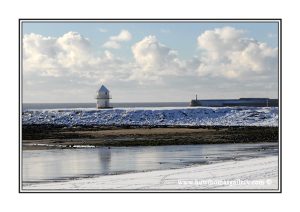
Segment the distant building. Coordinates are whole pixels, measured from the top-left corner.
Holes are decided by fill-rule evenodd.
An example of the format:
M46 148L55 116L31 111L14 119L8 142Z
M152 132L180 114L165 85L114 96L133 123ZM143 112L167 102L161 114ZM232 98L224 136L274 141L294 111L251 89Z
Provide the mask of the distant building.
M196 95L196 99L192 100L191 99L190 106L197 106L216 107L224 107L229 106L227 107L234 106L245 106L264 107L278 107L278 99L260 98L250 98L230 99L214 99L202 100L198 100Z
M98 109L105 108L113 108L110 105L109 101L111 98L109 90L108 90L103 84L97 92L96 98L97 100L97 107Z

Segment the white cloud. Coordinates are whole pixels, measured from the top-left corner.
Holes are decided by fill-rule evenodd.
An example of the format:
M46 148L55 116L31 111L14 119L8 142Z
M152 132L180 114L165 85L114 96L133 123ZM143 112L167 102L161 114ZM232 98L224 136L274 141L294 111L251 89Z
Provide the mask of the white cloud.
M115 58L111 52L106 51L101 55L94 55L89 39L84 37L76 32L69 32L57 38L44 36L36 34L28 34L24 35L23 43L24 49L24 71L29 72L37 72L41 75L58 77L76 73L77 77L111 79L118 71L123 74L117 77L123 80L135 80L141 82L150 81L159 81L163 80L164 76L198 76L202 77L207 76L216 77L235 78L240 79L243 77L255 74L262 75L268 75L269 72L274 74L277 70L277 48L271 48L266 44L245 37L245 31L229 27L225 27L206 31L197 38L199 49L199 55L187 60L180 59L177 51L161 43L155 36L151 35L145 37L141 40L133 45L131 49L133 54L134 62L126 62L120 58ZM106 48L120 48L120 42L131 39L131 35L127 30L123 30L116 36L112 36L108 42L104 44Z
M90 40L75 32L69 32L57 38L53 37L46 37L36 34L25 34L23 40L23 57L24 73L35 73L35 76L64 77L69 77L74 76L79 80L90 80L94 83L100 81L111 79L121 69L127 68L126 63L119 58L114 57L112 53L108 51L104 51L103 55L95 55L92 50ZM129 77L124 75L128 72L124 72L118 75L120 79Z
M121 47L120 42L123 42L128 41L132 39L132 36L130 32L126 30L121 30L121 31L118 35L114 36L111 36L108 41L103 44L103 47L108 48L110 48L117 49Z
M165 75L175 75L179 73L184 64L178 57L177 51L170 48L159 42L155 36L149 36L146 37L132 46L132 50L137 67L136 68L132 77L132 78L140 80L149 79L158 79L158 77Z
M118 34L120 35L115 36L111 36L110 39L111 40L119 42L127 41L131 40L132 36L129 31L125 30L123 30Z
M110 40L108 41L102 45L104 46L102 47L108 48L119 49L121 46L118 42Z
M64 75L67 69L70 69L70 71L75 71L89 60L90 54L90 45L89 40L83 37L79 34L75 32L69 32L58 38L50 37L44 37L40 35L36 34L32 34L24 35L23 44L23 51L24 55L23 59L24 69L25 72L37 72L42 75L55 76L59 76Z
M199 47L202 50L199 58L200 64L197 71L200 76L222 76L228 78L237 78L254 74L265 74L269 72L276 73L277 69L278 49L270 47L265 43L259 42L253 39L246 38L244 30L240 30L230 27L225 27L223 28L217 28L213 30L208 30L201 34L197 39Z

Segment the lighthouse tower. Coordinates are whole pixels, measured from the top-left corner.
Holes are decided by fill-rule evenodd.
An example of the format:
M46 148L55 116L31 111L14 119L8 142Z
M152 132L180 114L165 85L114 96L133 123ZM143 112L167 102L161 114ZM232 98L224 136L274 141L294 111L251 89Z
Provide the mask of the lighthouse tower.
M96 98L97 100L97 107L98 109L105 108L111 108L110 104L109 103L109 99L111 99L111 97L109 93L109 91L103 84L97 92Z

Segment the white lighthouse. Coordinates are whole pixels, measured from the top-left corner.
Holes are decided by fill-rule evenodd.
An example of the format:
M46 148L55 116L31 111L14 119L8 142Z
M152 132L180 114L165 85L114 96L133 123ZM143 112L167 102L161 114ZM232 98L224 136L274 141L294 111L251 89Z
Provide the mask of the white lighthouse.
M97 100L97 107L98 109L105 108L111 108L110 104L109 103L109 99L111 99L111 97L109 93L109 91L103 84L97 92L96 98Z

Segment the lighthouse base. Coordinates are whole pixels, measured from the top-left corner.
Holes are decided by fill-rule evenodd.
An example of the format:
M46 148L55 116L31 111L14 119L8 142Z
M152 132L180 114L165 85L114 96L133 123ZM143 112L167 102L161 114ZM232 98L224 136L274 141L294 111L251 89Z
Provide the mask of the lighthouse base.
M97 109L112 109L114 107L97 107Z
M109 102L109 99L97 99L97 101L96 108L99 109L112 108Z

